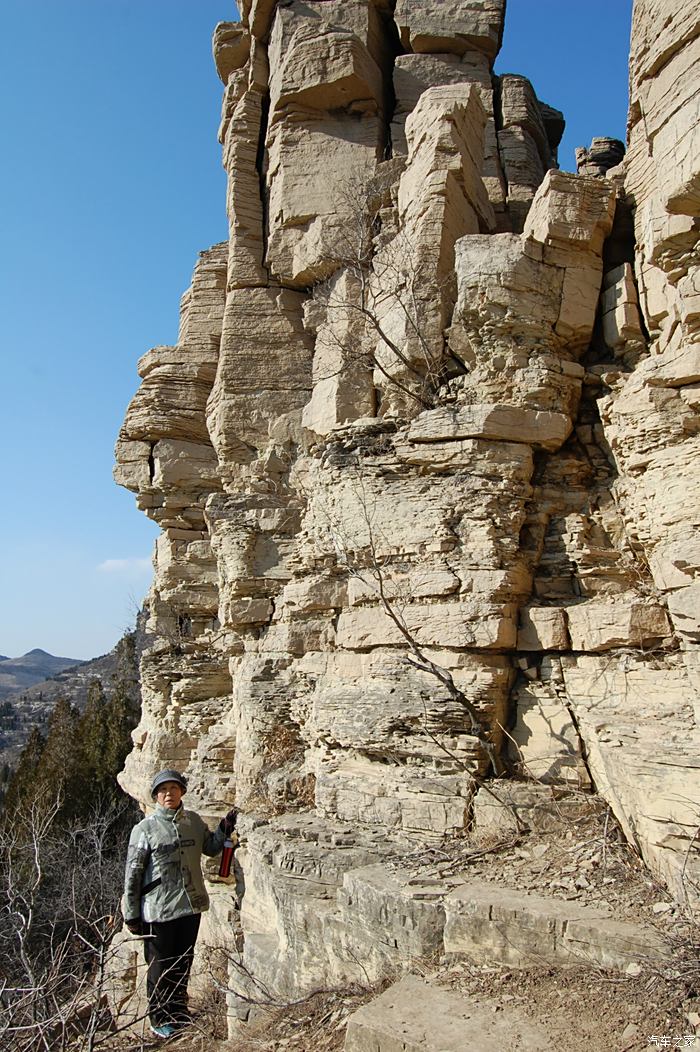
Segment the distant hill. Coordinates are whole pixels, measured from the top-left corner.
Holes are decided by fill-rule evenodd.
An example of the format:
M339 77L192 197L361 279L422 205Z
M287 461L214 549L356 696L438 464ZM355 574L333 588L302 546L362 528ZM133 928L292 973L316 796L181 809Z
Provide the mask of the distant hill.
M117 681L127 682L129 692L138 708L139 703L138 662L144 640L142 615L138 615L136 631L127 633L108 654L86 661L55 657L38 648L18 659L0 659L0 677L4 676L9 664L12 668L11 676L16 676L24 670L33 674L27 685L10 689L0 682L0 764L7 763L13 765L33 726L37 726L44 732L50 714L59 698L65 698L82 711L85 705L90 684L97 679L101 683L106 696L110 696ZM38 671L42 666L50 670L41 676Z
M36 648L18 658L0 658L0 700L13 693L29 688L58 674L69 668L74 668L84 663L79 659L54 656L43 650Z

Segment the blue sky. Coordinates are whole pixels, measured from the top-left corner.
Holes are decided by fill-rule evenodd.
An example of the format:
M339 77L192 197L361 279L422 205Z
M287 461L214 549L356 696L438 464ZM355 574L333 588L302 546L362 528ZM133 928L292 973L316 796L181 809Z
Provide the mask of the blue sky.
M129 399L137 388L136 360L152 346L176 340L179 297L187 286L198 251L226 237L225 185L216 138L222 88L211 61L210 38L216 21L237 18L235 3L225 0L0 0L3 28L0 56L0 124L4 133L0 196L4 205L0 238L0 294L3 391L0 436L3 457L4 506L0 521L0 653L15 657L36 646L65 657L88 658L108 651L131 622L150 581L150 555L157 530L111 478L114 443ZM560 156L562 168L573 169L573 148L600 134L624 138L627 96L627 57L631 0L509 0L505 42L495 69L530 76L541 99L564 111L568 126Z

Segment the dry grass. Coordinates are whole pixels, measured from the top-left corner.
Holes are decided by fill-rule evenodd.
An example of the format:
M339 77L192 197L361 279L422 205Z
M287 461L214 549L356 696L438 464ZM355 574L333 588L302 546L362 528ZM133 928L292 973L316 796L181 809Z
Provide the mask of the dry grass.
M314 807L316 776L310 772L302 773L305 747L297 726L288 724L278 724L267 732L262 739L263 765L247 803L247 810L255 812L259 816L270 818L283 814ZM285 776L278 785L273 786L271 777L277 772L284 772Z
M229 1046L231 1052L276 1052L281 1049L287 1052L338 1052L343 1048L348 1017L363 1004L371 1000L381 992L382 987L367 989L357 987L342 990L318 993L297 1004L273 1011L261 1011L256 1019L246 1026L245 1032L232 1040Z

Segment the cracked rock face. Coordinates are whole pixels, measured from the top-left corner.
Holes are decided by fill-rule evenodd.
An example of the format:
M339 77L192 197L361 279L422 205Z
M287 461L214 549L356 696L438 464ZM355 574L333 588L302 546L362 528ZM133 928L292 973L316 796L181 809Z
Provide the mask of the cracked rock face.
M272 987L292 993L396 964L380 930L393 906L381 861L414 842L469 835L477 783L499 754L508 774L602 793L647 864L682 899L697 880L700 593L697 214L700 201L700 134L694 114L699 40L681 0L636 0L632 35L630 141L624 161L614 140L595 139L576 176L555 167L563 119L522 76L490 77L503 29L502 1L243 0L241 24L223 23L214 32L214 59L225 86L220 134L228 180L229 241L202 253L182 303L178 345L150 350L138 366L143 383L129 408L117 445L117 479L161 527L148 606L151 644L143 655L143 714L121 784L145 804L154 768L186 768L195 804L212 817L236 802L246 816L243 966ZM445 911L412 901L409 925L423 953Z

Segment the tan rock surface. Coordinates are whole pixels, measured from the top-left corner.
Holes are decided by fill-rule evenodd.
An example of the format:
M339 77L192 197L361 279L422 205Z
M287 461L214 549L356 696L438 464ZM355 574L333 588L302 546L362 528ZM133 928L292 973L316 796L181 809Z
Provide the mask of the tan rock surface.
M395 17L404 47L415 52L464 54L468 50L482 50L490 59L494 58L500 45L505 7L505 0L469 0L465 3L457 0L397 0Z
M532 606L521 608L518 628L517 649L526 651L533 650L569 650L570 643L567 627L567 618L562 608L553 608Z
M545 125L541 106L532 85L525 77L505 73L499 79L499 106L497 139L499 152L507 187L507 207L513 230L521 231L534 196L547 171L556 166L556 149L551 146Z
M558 448L570 433L571 425L570 419L564 414L505 406L505 405L471 405L459 410L437 409L421 415L420 419L411 425L408 437L415 442L433 442L457 439L475 438L508 442L520 441L544 449L552 450Z
M397 232L379 244L371 266L369 327L375 384L382 402L381 415L412 415L418 406L431 400L424 387L433 385L441 367L444 350L443 329L452 312L453 292L450 281L456 240L465 233L493 225L493 216L480 175L483 151L483 130L486 118L476 87L468 83L433 87L424 92L406 124L409 154L395 191Z
M625 969L628 965L658 952L660 945L654 937L633 924L611 920L604 915L578 905L474 883L462 886L449 893L446 899L445 949L448 954L464 954L473 959L499 962L515 967L531 966L534 958L540 963L578 965L595 963L600 967Z
M244 66L248 60L250 54L251 42L250 36L242 24L231 22L221 22L215 27L212 44L213 54L217 72L222 82L226 85L232 73Z
M118 442L116 476L161 528L148 604L151 639L142 660L143 712L121 783L145 804L153 769L170 765L187 769L194 804L213 817L235 802L242 809L242 967L277 996L293 999L321 986L386 979L410 959L457 953L521 965L535 949L555 965L582 956L602 967L625 965L630 954L652 952L645 938L557 902L503 901L502 887L455 889L447 869L424 880L400 875L392 856L460 850L471 832L511 836L514 809L477 789L497 756L497 788L508 784L544 835L553 814L536 801L537 791L602 797L647 865L681 901L698 895L697 723L700 691L698 410L700 299L697 271L697 19L676 0L635 0L630 143L626 159L610 169L610 147L595 139L577 176L555 168L562 119L522 76L503 76L495 100L490 70L502 30L502 0L463 3L361 0L244 0L240 24L222 23L215 33L214 54L225 87L220 134L228 180L229 241L202 254L183 300L178 343L148 351ZM216 885L215 916L233 926L230 888ZM247 1018L248 1001L230 994L231 1018Z
M265 37L269 31L277 4L277 0L241 0L239 8L243 23L249 26L251 33L256 37L261 39Z
M508 229L506 211L506 187L498 148L494 110L494 94L487 55L477 51L469 51L460 57L452 54L405 54L397 56L394 67L393 82L396 104L392 118L392 150L395 156L409 153L405 127L407 118L416 106L423 92L434 86L467 82L476 84L487 119L484 131L483 159L481 173L489 199L500 224L498 229Z
M264 94L252 73L253 68L247 68L232 77L224 94L219 138L223 147L223 161L227 174L227 212L229 220L229 245L227 279L227 290L267 284L267 272L263 265L264 246L263 209L260 188L260 174L257 167L258 143L262 118ZM254 54L257 64L267 65L267 58L258 57L259 52L256 47Z
M228 484L233 465L249 463L268 442L270 420L303 407L308 398L311 376L311 350L303 328L301 312L302 299L296 292L286 289L270 287L232 290L227 297L223 321L221 347L216 376L207 405L207 425L222 468L223 480Z
M494 1018L492 1006L475 1004L448 992L415 976L406 976L365 1007L358 1010L349 1020L344 1048L346 1052L374 1052L401 1041L404 1052L497 1052L506 1044L519 1052L542 1052L549 1047L548 1039L524 1018L504 1020Z
M337 241L352 210L353 183L364 183L373 172L382 148L383 73L378 63L382 56L377 8L368 0L350 0L342 4L296 2L277 9L269 44L270 123L267 134L266 174L269 222L266 262L274 278L302 287L331 275L337 266Z
M619 821L648 864L661 875L682 902L690 895L697 883L698 861L691 849L700 799L700 780L698 776L698 733L692 706L694 692L681 657L667 658L665 662L625 655L565 657L562 663L566 694L588 748L588 763L595 783L610 802Z

